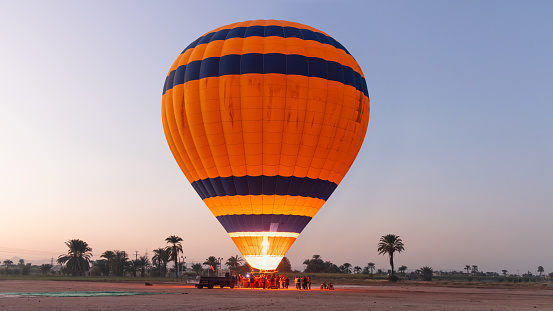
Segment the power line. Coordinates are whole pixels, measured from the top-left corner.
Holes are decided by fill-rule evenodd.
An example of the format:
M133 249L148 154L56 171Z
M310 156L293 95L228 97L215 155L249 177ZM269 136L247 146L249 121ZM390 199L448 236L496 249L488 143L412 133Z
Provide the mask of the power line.
M38 255L42 254L50 256L56 254L56 255L60 253L54 252L42 251L34 250L30 250L20 249L14 248L0 247L0 253L7 253L16 254L20 253L27 254L34 254Z

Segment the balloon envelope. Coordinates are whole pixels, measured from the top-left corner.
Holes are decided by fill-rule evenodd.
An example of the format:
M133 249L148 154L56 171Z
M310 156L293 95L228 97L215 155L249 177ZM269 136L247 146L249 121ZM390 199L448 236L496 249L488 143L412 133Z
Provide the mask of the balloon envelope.
M246 260L252 267L265 270L275 269L292 244L339 184L355 159L364 139L369 119L369 98L364 76L357 62L345 48L330 36L314 28L297 23L272 20L258 20L237 23L221 27L205 34L190 44L177 58L168 73L163 90L162 105L162 121L168 144L178 164L192 186L229 234Z

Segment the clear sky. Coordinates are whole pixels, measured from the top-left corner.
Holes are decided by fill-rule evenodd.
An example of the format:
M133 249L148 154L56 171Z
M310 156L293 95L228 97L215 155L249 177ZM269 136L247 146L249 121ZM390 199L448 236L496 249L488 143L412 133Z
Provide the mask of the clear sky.
M380 236L393 232L404 240L406 251L396 257L396 266L404 265L413 270L426 265L439 269L461 269L466 265L478 265L481 271L534 272L540 264L549 272L553 271L553 100L553 3L549 1L144 1L4 1L0 2L0 260L17 256L28 260L55 257L67 251L64 242L76 238L89 242L96 259L104 250L124 250L133 255L164 246L168 235L180 235L188 261L202 261L210 255L227 258L239 253L233 242L190 186L171 155L164 136L161 121L161 93L166 74L178 54L197 37L220 26L250 19L283 19L313 26L333 36L351 52L365 73L371 101L371 115L364 145L345 179L288 252L293 266L301 269L303 260L317 254L339 265L345 262L361 266L373 261L378 268L388 269L387 259L375 251Z

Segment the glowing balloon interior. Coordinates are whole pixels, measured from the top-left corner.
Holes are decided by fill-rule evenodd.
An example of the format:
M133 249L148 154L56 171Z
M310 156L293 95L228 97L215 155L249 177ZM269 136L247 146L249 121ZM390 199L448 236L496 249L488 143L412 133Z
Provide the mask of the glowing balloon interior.
M368 92L364 76L356 61L344 47L330 36L314 28L297 23L272 20L257 20L237 23L221 27L205 34L190 44L177 58L168 73L163 90L162 105L163 126L169 146L179 166L195 190L229 234L246 260L252 267L265 270L275 269L298 236L327 200L348 171L359 151L367 129L370 109Z

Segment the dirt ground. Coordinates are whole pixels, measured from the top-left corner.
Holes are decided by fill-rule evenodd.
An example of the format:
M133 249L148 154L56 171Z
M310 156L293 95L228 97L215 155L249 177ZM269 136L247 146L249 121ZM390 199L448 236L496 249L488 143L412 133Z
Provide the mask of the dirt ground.
M174 283L155 284L146 287L144 283L49 281L34 281L6 280L0 282L0 293L13 292L105 291L117 291L163 293L155 295L95 297L49 297L27 296L12 297L0 295L0 310L303 310L448 310L553 310L553 290L535 288L461 288L414 285L374 286L342 286L333 291L313 289L309 291L302 291L293 289L283 290L243 289L196 289L189 285L185 286Z

